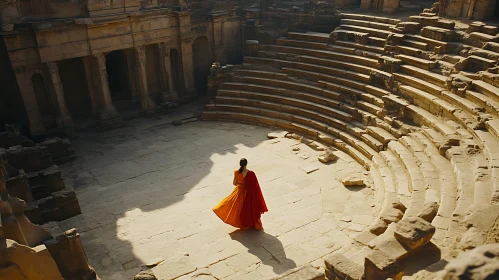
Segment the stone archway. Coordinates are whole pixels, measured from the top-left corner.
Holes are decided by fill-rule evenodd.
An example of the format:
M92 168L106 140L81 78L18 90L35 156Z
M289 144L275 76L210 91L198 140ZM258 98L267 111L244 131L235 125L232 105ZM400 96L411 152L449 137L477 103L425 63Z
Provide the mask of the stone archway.
M204 36L200 36L194 40L192 47L193 58L194 74L195 87L196 87L198 94L205 94L206 92L208 81L208 77L210 73L210 68L213 61L212 54L208 38Z
M73 119L78 120L84 120L90 118L92 113L92 105L85 72L84 66L81 58L75 58L58 62L58 66L60 78L63 85L66 105Z
M32 74L32 84L36 99L41 118L45 130L55 129L56 127L55 118L53 114L54 111L49 97L48 90L42 75L38 73Z
M185 88L184 84L182 63L179 52L175 49L171 49L170 53L171 71L172 69L173 82L174 88L177 93L183 92Z
M128 100L132 100L132 93L130 89L130 79L128 71L127 57L124 50L118 50L110 53L106 55L106 66L109 88L110 92L113 102Z

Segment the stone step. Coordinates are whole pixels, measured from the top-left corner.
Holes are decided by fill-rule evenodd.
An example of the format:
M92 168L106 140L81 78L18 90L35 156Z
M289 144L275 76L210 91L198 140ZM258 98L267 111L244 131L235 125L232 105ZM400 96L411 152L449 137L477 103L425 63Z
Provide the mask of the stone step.
M453 167L456 179L457 185L457 198L458 196L456 207L452 216L457 217L464 218L469 209L473 205L474 199L474 192L475 188L474 175L471 165L470 158L465 153L461 147L453 147L447 152L450 156L450 162Z
M368 43L369 33L361 32L346 30L338 29L337 27L331 34L331 41L335 42L340 40L343 41L350 41L355 42L361 44L366 44Z
M440 49L436 49L432 50L437 53L442 54L446 53L449 47L449 43L436 40L428 38L418 35L405 34L405 38L408 40L421 42L425 43L434 48L437 47Z
M419 49L423 51L427 51L429 50L429 46L427 43L421 42L414 40L404 39L402 42L403 44L412 48L414 48Z
M372 37L368 37L368 44L379 47L384 47L386 44L386 39L384 38Z
M499 88L480 80L473 80L473 88L477 91L485 95L494 100L499 101Z
M406 148L412 152L413 156L417 159L417 163L424 178L424 182L426 190L426 194L425 203L437 202L438 204L440 201L440 196L441 188L437 169L431 161L427 154L425 153L424 148L413 135L407 135L409 136L404 136L399 139L399 142L403 144Z
M452 215L455 209L457 196L456 181L452 166L448 160L439 154L438 149L423 133L419 132L409 134L415 139L417 140L424 149L425 154L429 157L434 166L439 168L435 169L437 170L440 183L440 204L435 218L433 220L431 224L442 231L447 231L452 221ZM442 245L445 237L440 234L436 234L433 239L438 241L437 245Z
M448 142L449 138L443 135L439 132L436 130L432 128L422 128L421 133L432 143L434 147L439 150L440 149L444 146L448 144Z
M420 57L423 53L423 50L422 50L418 48L410 47L408 46L398 45L396 46L389 46L391 47L397 52L403 54L416 57Z
M370 103L370 102L361 101L357 101L357 107L376 116L380 117L380 118L384 116L384 113L382 107L380 107Z
M308 109L307 108L312 106L300 106L300 104L295 103L292 105L285 105L278 100L273 102L266 99L260 95L254 94L252 99L246 98L226 96L217 96L216 101L216 105L220 107L227 106L239 106L242 108L256 108L268 110L292 116L302 117L322 123L323 123L327 126L331 126L346 131L348 127L351 127L351 124L330 116L324 113L316 113L319 111Z
M339 75L347 77L353 80L362 82L367 83L372 79L367 75L349 71L342 71L338 69L327 67L323 68L330 68L326 70L330 70L335 69L332 71L323 71L319 72L315 71L310 71L293 68L283 67L282 72L301 79L304 78L312 79L313 81L317 81L321 80L328 81L334 79L334 76L321 73L328 72L331 74ZM314 65L309 63L309 65L318 70L321 66Z
M477 115L478 113L483 112L485 111L484 107L481 106L465 98L448 91L442 91L441 94L442 99L461 108L462 109L473 115Z
M346 94L354 95L358 98L362 100L370 102L377 106L382 108L384 103L382 99L371 94L369 94L361 90L360 90L350 87L342 85L344 83L320 81L318 83L319 87L320 86L327 89ZM336 81L341 81L338 77Z
M397 140L397 138L389 132L384 129L380 127L372 126L368 126L367 129L367 133L382 143L384 147L391 141Z
M492 133L484 131L476 131L476 135L480 140L484 147L484 152L488 159L489 168L491 172L491 178L493 185L493 187L490 193L490 203L496 204L499 200L499 168L496 163L499 162L499 142L496 134L497 132L497 120L493 120L494 124L489 123L487 128L490 132L490 126L493 125L496 127L492 129L495 131Z
M416 77L423 80L431 83L439 87L440 87L444 88L447 77L427 70L422 69L418 67L410 65L401 65L400 69L402 73L408 74Z
M402 21L398 19L396 19L374 16L359 14L342 13L341 16L342 19L352 19L359 20L376 22L390 24L395 25L400 22Z
M446 137L452 136L457 134L457 130L451 127L434 115L425 110L414 105L408 105L407 108L412 116L411 116L413 121L420 125L425 125L436 130Z
M343 24L339 26L340 29L345 30L360 32L367 33L371 36L374 37L385 39L391 34L394 32L373 28L365 27L353 25L349 25Z
M416 217L423 209L425 201L426 195L426 188L424 184L424 177L419 167L417 160L411 152L398 141L393 141L388 144L389 151L393 152L403 164L407 173L409 176L409 191L410 201L408 205L406 204L407 209L404 214L404 217Z
M337 44L331 45L331 44L327 46L326 49L331 51L336 52L350 54L355 54L355 49L353 48L346 47L335 45Z
M380 47L365 45L353 42L347 41L343 41L339 40L334 43L340 46L347 47L358 50L362 50L369 51L375 53L384 54L384 48Z
M243 98L247 100L252 100L263 101L276 104L284 104L298 108L310 110L316 113L320 113L326 116L330 116L343 121L350 121L353 119L351 115L343 111L324 105L303 99L296 98L301 96L298 94L294 95L295 98L286 96L276 96L276 95L247 91L237 91L221 90L217 99L225 100L225 104L234 98ZM341 122L342 126L346 126L346 124Z
M276 41L276 45L290 46L295 47L307 48L323 50L327 47L327 43L323 43L313 42L298 40L292 40L284 38L278 38Z
M269 51L289 53L302 55L309 56L317 58L324 58L334 60L338 60L347 62L352 63L358 63L358 64L374 68L378 67L378 61L376 60L354 55L350 55L343 53L334 52L326 50L318 50L303 48L285 46L271 45L267 45L265 50Z
M344 25L351 25L364 27L376 29L391 31L394 26L393 24L380 23L378 22L361 20L351 19L341 19L341 24Z
M499 115L499 102L481 93L470 90L467 90L465 95L467 99L477 104L483 108L484 108L487 113L497 116Z
M247 83L247 88L251 88L256 87L263 85L270 87L272 87L272 92L279 92L285 89L293 90L316 95L323 96L337 100L340 100L341 98L337 93L329 91L324 93L324 89L317 86L310 85L302 83L295 82L289 81L284 80L270 79L255 77L245 76L247 77L239 77ZM222 85L231 84L233 83L225 83Z
M238 69L234 71L237 75L242 76L248 76L264 78L273 79L284 80L288 80L288 75L284 73L279 72L267 71L260 70L246 69Z
M399 73L394 73L394 76L395 80L400 82L411 86L420 90L431 94L436 96L440 95L441 91L444 89L431 83L414 77L413 76Z
M223 84L219 90L219 94L231 94L231 96L237 97L237 94L242 91L253 92L257 92L261 93L274 95L278 97L281 96L287 96L289 97L312 102L325 106L333 108L339 108L342 104L328 96L331 93L325 91L321 94L317 94L305 92L301 92L287 89L269 86L255 84L239 83L228 82Z
M430 70L438 66L438 62L424 59L412 56L405 55L403 54L399 54L401 55L396 55L395 57L410 65L418 67L423 69Z
M327 33L309 32L311 31L303 33L295 32L288 32L287 35L288 38L294 40L299 40L329 44L330 35L331 34Z
M377 152L379 152L383 150L383 148L384 148L382 143L370 135L368 134L363 134L361 137L362 140L373 149Z
M426 92L407 85L401 85L399 88L400 93L407 98L413 101L413 104L417 105L421 108L433 114L443 116L451 116L458 108L446 101L439 98L439 97Z
M387 164L391 171L394 176L398 199L407 207L409 205L411 193L410 180L409 174L408 174L406 169L403 164L397 156L390 150L386 150L379 153L379 154Z
M421 32L421 36L434 40L445 42L450 42L454 41L455 37L455 31L453 30L437 27L431 26L427 26L422 28Z
M304 118L288 115L265 109L252 109L248 107L243 109L239 106L227 106L223 108L232 111L204 111L202 115L202 120L229 120L273 127L277 127L306 136L318 141L334 147L348 154L366 168L370 165L370 159L377 153L363 142L352 137L344 132L336 132L344 139L339 139L329 134L335 129L326 127L326 131L319 130L310 126L313 125L323 128L320 123L311 121ZM292 122L285 119L293 118ZM348 143L352 143L356 146L352 146ZM252 114L247 112L253 112Z

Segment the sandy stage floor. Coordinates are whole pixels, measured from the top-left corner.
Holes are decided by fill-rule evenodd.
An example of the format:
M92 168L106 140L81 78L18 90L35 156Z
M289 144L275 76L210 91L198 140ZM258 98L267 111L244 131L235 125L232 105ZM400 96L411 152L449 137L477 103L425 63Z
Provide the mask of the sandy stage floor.
M322 265L321 257L336 251L347 252L352 246L352 238L372 221L377 209L371 189L347 189L338 181L350 173L365 173L364 169L345 153L337 152L340 157L337 161L326 165L317 160L318 152L292 139L268 140L266 136L270 129L234 123L196 122L175 126L169 124L174 116L160 118L135 120L128 127L102 133L82 133L73 143L79 157L76 161L62 166L67 184L75 188L84 214L61 223L63 229L74 227L79 229L89 261L103 280L130 279L147 265L162 261L154 270L158 278L169 279L266 279L307 263ZM255 171L259 179L269 210L262 218L264 231L238 231L220 221L210 209L232 191L232 172L237 168L240 157L248 158L250 169ZM309 174L304 171L316 167L320 169ZM296 145L301 151L292 151Z

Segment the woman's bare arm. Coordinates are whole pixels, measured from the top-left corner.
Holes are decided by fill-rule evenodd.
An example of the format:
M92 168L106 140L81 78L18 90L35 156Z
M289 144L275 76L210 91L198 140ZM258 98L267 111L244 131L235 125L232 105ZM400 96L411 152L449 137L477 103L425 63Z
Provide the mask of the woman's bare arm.
M235 187L237 182L236 178L236 174L234 174L233 184Z

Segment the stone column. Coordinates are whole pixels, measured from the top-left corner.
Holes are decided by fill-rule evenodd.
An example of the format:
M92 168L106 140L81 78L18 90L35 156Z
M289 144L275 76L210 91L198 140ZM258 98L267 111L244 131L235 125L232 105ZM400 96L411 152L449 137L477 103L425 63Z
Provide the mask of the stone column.
M173 84L173 79L171 67L170 52L168 47L166 43L158 43L160 59L161 73L161 79L162 93L163 91L162 97L162 101L174 101L178 100L178 95L175 90Z
M27 115L29 123L29 126L31 135L39 135L44 133L45 128L41 119L41 115L39 109L37 100L34 91L31 80L31 76L26 72L24 67L20 67L18 68L14 68L14 71L19 88Z
M64 129L65 133L70 135L74 135L74 131L73 122L65 101L64 93L64 89L60 77L58 67L56 62L47 62L46 64L49 70L50 78L53 88L53 92L55 95L55 99L57 102L57 106L59 110L59 117L57 121L57 125L59 129Z
M91 57L84 57L82 59L85 71L85 74L89 91L90 98L92 107L92 114L94 117L98 117L99 113L99 100L94 80L93 74Z
M183 96L183 98L188 98L196 95L196 91L194 83L193 66L192 47L192 43L194 39L194 35L191 30L190 13L186 12L178 12L176 13L178 20L180 32L180 43L182 62L185 87L186 96Z
M226 63L226 40L225 36L224 23L227 17L227 13L212 13L210 15L212 23L212 28L213 32L212 37L212 44L213 52L215 57L215 61L219 62L220 64L225 65Z
M101 53L93 55L92 59L93 77L96 94L99 100L99 114L98 112L99 125L98 126L99 130L104 130L109 129L115 127L122 126L123 121L116 109L112 103L108 82L106 66L106 62L104 54Z
M142 110L151 111L155 111L156 107L155 103L151 99L149 95L147 82L146 65L146 60L145 47L141 46L135 48L136 60L136 68L138 80L138 86L140 95L139 97Z

